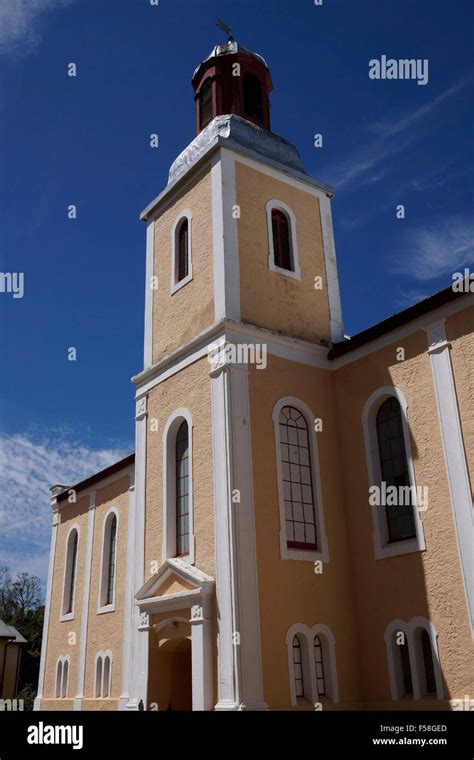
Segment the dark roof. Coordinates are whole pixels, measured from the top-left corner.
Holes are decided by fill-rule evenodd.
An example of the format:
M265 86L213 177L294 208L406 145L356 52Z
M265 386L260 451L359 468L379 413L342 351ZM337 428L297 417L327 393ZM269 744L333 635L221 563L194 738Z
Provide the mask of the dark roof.
M4 623L3 620L0 620L0 638L5 638L12 639L13 643L27 643L25 638L17 631L17 629Z
M469 293L468 287L465 292L455 292L451 286L444 289L406 309L395 314L357 334L344 342L334 344L328 354L330 360L335 359L407 324L412 321Z
M134 463L135 459L135 454L133 453L123 459L116 462L103 470L96 473L75 485L65 487L65 490L57 496L57 500L60 501L66 499L70 489L77 491L83 490L97 482L111 476L122 469Z

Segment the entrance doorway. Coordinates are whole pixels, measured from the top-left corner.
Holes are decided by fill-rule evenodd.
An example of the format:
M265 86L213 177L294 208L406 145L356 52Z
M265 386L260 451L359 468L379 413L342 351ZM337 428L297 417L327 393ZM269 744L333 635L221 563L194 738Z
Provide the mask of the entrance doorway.
M156 680L159 711L192 711L192 675L191 638L173 635L167 637L168 629L162 629L158 643L158 650L156 674Z

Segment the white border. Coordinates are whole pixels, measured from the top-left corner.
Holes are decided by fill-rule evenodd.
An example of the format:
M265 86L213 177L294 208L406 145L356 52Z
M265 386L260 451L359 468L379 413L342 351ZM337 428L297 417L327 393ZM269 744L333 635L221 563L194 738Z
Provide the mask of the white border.
M282 560L294 560L315 562L319 560L329 564L329 556L328 543L325 526L322 492L320 474L317 438L317 434L314 429L314 422L316 418L309 406L299 398L288 396L279 399L273 407L272 416L274 427L276 465L278 488L280 523L279 541L280 545L280 556ZM312 470L314 507L318 550L304 550L288 548L287 544L281 454L280 437L280 412L284 406L290 406L296 408L305 418L308 428L308 435L310 447L310 457Z
M290 207L282 201L277 199L272 199L267 202L266 207L268 238L269 246L268 265L270 270L291 278L297 280L301 280L301 272L298 254L296 226L296 217ZM285 214L288 219L290 227L290 233L291 256L293 269L289 270L276 266L275 262L272 214L272 210L278 210Z
M366 401L362 414L362 424L364 437L369 486L379 486L382 480L380 465L380 460L375 422L377 413L382 403L390 397L396 398L400 405L409 479L415 503L413 509L413 514L416 534L414 538L392 543L388 542L386 515L384 507L372 505L374 555L377 560L425 550L426 548L423 525L416 500L416 484L410 439L410 434L407 415L408 404L403 393L397 386L383 386L374 391ZM367 503L369 503L369 491L367 491Z
M188 428L189 466L189 554L180 558L192 565L195 560L195 544L193 510L193 425L192 416L188 409L182 407L173 411L165 425L162 438L163 462L163 528L162 561L176 557L176 436L182 422L186 421Z
M193 219L192 212L188 209L182 210L174 223L171 234L171 249L172 253L171 266L171 274L170 293L172 295L178 291L193 279L193 274L192 263L193 259L192 252L192 223ZM176 278L177 276L177 264L179 252L178 240L177 240L179 228L185 218L188 222L188 275L178 282Z

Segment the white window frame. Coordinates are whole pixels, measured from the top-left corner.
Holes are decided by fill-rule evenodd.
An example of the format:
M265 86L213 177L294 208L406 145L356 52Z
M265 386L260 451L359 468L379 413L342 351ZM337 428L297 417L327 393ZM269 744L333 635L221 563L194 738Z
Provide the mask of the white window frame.
M180 213L173 226L171 236L171 248L172 252L171 269L171 282L170 291L172 295L178 291L193 279L192 260L192 222L193 218L192 213L189 209L185 209ZM178 282L177 277L178 268L177 265L179 253L178 236L180 226L185 218L188 222L188 272L187 276Z
M111 650L104 651L99 651L96 653L94 665L94 699L107 699L111 698L112 680L112 672L113 658ZM107 692L105 695L106 666L108 661L107 686Z
M189 554L181 557L183 561L193 565L195 561L195 544L193 510L193 423L191 413L185 408L177 408L169 417L164 428L162 441L163 455L163 533L162 556L163 563L166 559L176 558L176 437L182 423L186 421L188 428L189 464Z
M57 661L56 670L55 697L57 699L67 699L68 695L70 675L70 658L69 654L64 656L59 656Z
M433 623L426 618L421 616L413 617L409 622L399 619L393 620L387 625L384 635L386 645L389 676L392 701L403 699L403 675L401 667L401 659L397 650L398 645L395 640L396 633L400 631L404 633L408 648L414 700L419 700L425 698L431 698L426 692L426 679L423 656L420 637L422 629L426 630L430 638L436 686L436 699L444 701L444 692L442 674L440 664L438 645L438 635Z
M290 396L279 398L274 407L272 415L274 426L276 466L280 520L279 542L280 546L280 556L282 560L316 561L329 562L329 553L325 525L318 452L317 435L314 429L314 422L316 418L309 406L300 399ZM313 486L313 494L316 532L318 548L314 550L307 550L288 548L287 543L284 496L281 455L280 422L280 413L284 406L290 406L296 408L304 417L307 423Z
M314 658L314 637L319 635L322 647L325 668L326 698L335 704L339 702L335 638L330 628L323 624L316 624L311 627L301 623L296 623L288 629L285 640L287 648L290 695L290 704L296 707L298 703L296 694L293 653L293 640L295 636L299 638L301 649L304 689L304 698L314 706L319 700L317 685L316 670Z
M78 574L78 569L80 545L80 526L76 522L69 530L67 534L64 567L61 609L60 621L69 621L75 618L75 608ZM70 583L72 570L72 550L69 544L73 531L76 531L78 536L77 545L76 565L72 607L71 612L66 613L64 610L67 608L67 601L66 594L69 596Z
M382 479L380 463L380 456L377 436L376 421L377 414L383 402L392 397L396 398L400 404L409 482L412 491L414 504L413 512L416 535L412 538L397 542L389 543L386 510L383 506L371 505L373 524L373 534L374 552L376 560L422 551L426 549L423 525L420 516L416 494L416 484L407 413L408 406L404 393L396 386L383 386L374 391L365 403L362 415L362 420L369 482L369 486L381 486Z
M100 565L101 571L97 614L103 614L116 611L116 593L117 575L118 553L118 546L119 526L120 518L118 509L113 506L108 509L103 521L102 532L101 555ZM114 581L113 594L112 603L106 604L106 598L108 587L108 575L110 552L110 528L112 523L113 515L116 519L116 545L115 558Z
M266 207L269 246L268 264L270 271L276 272L292 279L301 280L301 273L299 261L297 242L296 223L296 216L288 205L277 199L272 199L267 202ZM274 240L273 236L272 213L273 210L278 210L285 214L288 218L290 227L290 237L291 252L293 267L292 271L276 266L275 261Z

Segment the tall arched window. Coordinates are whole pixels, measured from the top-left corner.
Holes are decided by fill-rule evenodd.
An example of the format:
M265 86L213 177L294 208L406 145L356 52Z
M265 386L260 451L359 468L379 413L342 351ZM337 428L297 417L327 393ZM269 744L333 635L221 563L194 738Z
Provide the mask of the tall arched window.
M399 401L392 395L380 406L376 419L376 424L381 474L381 478L388 486L405 487L410 486L402 420L402 414ZM416 536L416 531L412 505L410 498L408 505L405 500L401 503L392 506L388 504L385 508L386 512L389 542L402 541Z
M186 421L182 421L176 437L176 555L181 556L189 554L189 448L188 425Z
M188 266L189 258L189 223L187 218L184 218L179 227L178 234L176 278L176 282L180 282L188 276L189 264Z
M258 77L250 73L245 73L243 79L244 101L244 107L246 116L256 120L262 125L263 119L262 88Z
M209 79L204 82L200 92L200 129L202 129L211 121L213 112L212 103L212 81Z
M423 629L421 636L421 640L423 659L424 670L426 685L426 694L436 694L437 691L435 674L432 647L430 637L426 629Z
M271 213L273 240L274 265L278 268L290 271L294 270L291 246L291 237L290 222L287 215L280 209L274 208Z
M304 697L304 687L303 668L301 646L298 636L295 636L293 640L293 660L294 676L296 697Z
M323 650L320 638L317 634L313 639L314 656L316 675L317 690L318 696L323 696L326 694L326 690L324 670L324 663Z
M70 530L67 540L65 562L64 587L63 593L62 616L72 616L74 612L75 589L76 583L78 552L78 545L79 535L78 528L74 527Z
M280 449L287 546L294 549L317 549L317 543L315 509L312 474L311 457L307 423L305 418L297 408L286 406L281 409L279 420L280 438Z
M116 554L117 519L114 514L111 521L110 531L108 553L109 557L108 562L107 583L106 604L112 604L114 596L115 580Z

